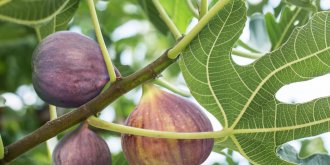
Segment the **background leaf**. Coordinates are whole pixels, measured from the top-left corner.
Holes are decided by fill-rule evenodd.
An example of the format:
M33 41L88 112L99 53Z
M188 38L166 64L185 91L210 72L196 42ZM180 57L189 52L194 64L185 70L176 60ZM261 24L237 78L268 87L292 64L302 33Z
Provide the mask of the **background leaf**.
M54 32L62 30L66 30L68 28L68 24L71 20L79 4L79 0L69 0L69 1L66 5L58 14L54 15L52 19L48 22L47 23L40 26L36 26L35 28L38 34L41 39L44 38L50 34L54 33Z
M300 143L302 144L299 154L299 157L304 158L308 157L314 154L327 154L327 150L324 148L324 144L323 140L319 137L317 138L304 140Z
M4 155L4 145L3 144L1 134L0 137L0 160L3 159Z
M13 0L0 5L0 19L7 21L16 23L21 24L28 25L32 26L41 25L50 21L53 17L61 12L70 1L71 0L55 0L57 1L49 0L38 1L32 0Z
M185 33L186 29L188 26L193 16L193 15L189 9L188 5L186 0L160 0L161 3L174 23L177 27L181 33Z
M292 140L321 134L330 130L329 107L330 98L322 98L302 104L287 104L279 102L275 97L275 93L284 85L294 82L307 80L330 72L330 32L328 27L330 26L329 12L317 13L305 27L296 29L284 45L247 66L239 66L232 61L230 53L232 47L236 41L244 25L241 19L245 18L244 5L240 0L235 0L229 4L207 25L182 54L180 64L183 74L192 94L196 99L202 105L220 121L225 129L233 130L232 135L223 144L230 148L234 148L254 164L289 164L277 157L275 151L277 147L284 143Z
M316 12L319 9L314 5L312 0L285 0L286 3L289 3L294 5L298 7L304 8L304 9Z
M151 22L159 31L165 35L169 32L169 30L166 25L164 21L160 18L159 13L151 0L138 0L139 5L141 6L145 13L148 18Z
M265 20L266 26L270 40L272 44L272 46L271 50L274 50L283 44L288 38L291 34L294 29L295 28L305 24L308 20L310 13L309 11L300 8L296 8L292 10L288 7L284 7L280 16L279 21L270 13L265 14Z
M297 152L291 145L287 144L285 144L280 147L277 153L278 153L281 158L290 162L302 165L327 165L330 161L330 156L325 154L315 154L309 157L303 159L299 157Z
M0 95L0 108L5 106L5 102L6 102L5 98Z

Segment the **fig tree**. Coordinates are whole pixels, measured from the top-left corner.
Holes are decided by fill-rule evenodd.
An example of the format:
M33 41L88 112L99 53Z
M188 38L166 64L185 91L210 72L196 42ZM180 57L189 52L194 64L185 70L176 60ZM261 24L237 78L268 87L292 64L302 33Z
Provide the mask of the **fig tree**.
M146 85L143 88L143 95L138 105L130 115L126 121L126 125L134 127L161 131L182 132L193 132L212 131L213 129L210 121L197 105L190 101L180 96L175 95L159 89L156 86ZM122 135L122 143L123 151L128 161L132 165L200 165L209 155L212 149L214 141L213 139L191 140L163 139L138 136L124 134L126 135Z
M85 124L80 125L77 129L70 133L65 136L59 143L56 147L53 153L53 164L56 165L111 165L111 154L106 142L95 133L88 128L88 123L83 123Z
M65 31L61 31L52 34L47 37L39 44L34 52L32 61L33 69L33 85L39 97L48 103L61 107L78 107L98 95L104 86L109 80L109 78L105 63L99 46L94 40L77 33Z

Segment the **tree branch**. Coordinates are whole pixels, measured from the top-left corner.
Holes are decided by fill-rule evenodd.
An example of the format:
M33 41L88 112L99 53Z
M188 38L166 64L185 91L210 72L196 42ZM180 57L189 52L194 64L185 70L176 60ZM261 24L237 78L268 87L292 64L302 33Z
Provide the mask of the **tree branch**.
M90 116L96 114L108 105L130 90L147 81L155 78L164 70L169 66L177 60L175 59L171 59L167 57L167 51L157 59L155 61L144 68L129 76L116 81L112 84L110 88L103 93L96 97L92 100L75 110L60 117L54 120L50 121L22 139L16 142L5 147L5 156L3 160L0 160L0 164L4 164L12 160L34 147L52 137L76 124L85 120Z

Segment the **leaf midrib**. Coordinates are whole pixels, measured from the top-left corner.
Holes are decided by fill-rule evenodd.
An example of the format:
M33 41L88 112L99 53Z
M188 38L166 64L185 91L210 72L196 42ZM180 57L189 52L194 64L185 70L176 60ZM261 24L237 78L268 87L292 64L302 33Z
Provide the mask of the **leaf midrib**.
M250 134L259 133L276 132L285 131L298 129L315 125L323 123L328 122L330 121L330 118L326 118L324 119L315 121L302 124L289 126L285 127L279 127L265 128L247 129L237 129L233 130L233 134Z
M211 92L211 93L213 97L216 102L216 103L221 111L222 115L224 119L224 128L227 128L228 126L228 121L227 116L218 98L215 94L212 86L211 85L209 74L209 64L211 53L213 52L213 48L215 47L216 42L213 42L212 46L207 56L206 70L207 83ZM229 18L232 13L234 3L232 3L232 6L230 11L223 24L224 26L222 26L216 37L215 41L218 41L219 38L222 33L222 32Z

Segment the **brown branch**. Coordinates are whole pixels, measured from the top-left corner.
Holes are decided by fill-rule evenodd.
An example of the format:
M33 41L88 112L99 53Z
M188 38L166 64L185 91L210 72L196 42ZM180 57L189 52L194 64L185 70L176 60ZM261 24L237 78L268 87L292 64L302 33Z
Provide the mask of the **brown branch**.
M131 75L115 82L111 86L108 90L96 97L92 100L75 110L60 117L55 120L50 121L22 139L16 142L5 147L5 156L3 160L0 160L0 164L4 164L11 161L17 157L31 149L41 143L55 136L59 133L67 129L76 124L85 120L90 116L97 113L124 94L129 91L141 84L147 81L155 78L164 70L169 66L177 60L168 59L167 55L167 51L160 56L160 57L150 64L142 69Z

